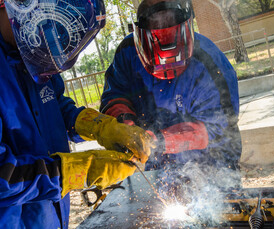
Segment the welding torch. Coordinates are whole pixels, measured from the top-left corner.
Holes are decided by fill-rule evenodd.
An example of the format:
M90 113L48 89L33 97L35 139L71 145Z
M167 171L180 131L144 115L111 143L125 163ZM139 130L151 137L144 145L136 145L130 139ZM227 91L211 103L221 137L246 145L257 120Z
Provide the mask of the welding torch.
M159 200L163 203L165 207L167 207L167 203L166 202L160 195L156 189L149 180L138 165L135 162L131 161L127 161L129 162L125 162L131 165L136 167L141 174L152 189L153 191L156 195Z
M163 203L166 208L167 206L166 201L162 198L156 189L151 183L145 175L141 169L137 164L138 158L134 157L129 161L125 162L126 163L132 166L135 166L142 175L146 181L152 189L153 191L156 195L159 200ZM125 153L127 153L125 154L131 153L133 154L128 148L118 145L115 146L119 149L117 150Z

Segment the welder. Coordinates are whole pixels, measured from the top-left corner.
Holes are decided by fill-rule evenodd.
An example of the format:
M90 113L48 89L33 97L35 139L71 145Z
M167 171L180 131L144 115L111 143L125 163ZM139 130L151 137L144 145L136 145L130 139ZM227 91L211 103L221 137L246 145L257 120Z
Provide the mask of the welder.
M140 126L154 136L157 142L157 147L150 156L146 164L146 170L164 168L170 164L182 165L189 161L200 163L204 162L214 166L230 168L236 171L239 167L238 163L241 153L241 139L238 127L239 101L237 76L235 71L226 57L212 41L200 34L194 32L194 11L191 0L143 0L139 6L137 14L137 21L133 23L133 33L129 34L119 45L114 58L105 75L105 84L100 107L100 112L116 117L119 122Z
M129 126L118 122L115 118L98 112L94 109L81 107L77 108L72 99L64 96L64 83L59 73L71 68L76 61L79 54L92 40L105 24L105 9L103 0L91 0L75 1L71 0L57 1L38 0L34 1L20 0L0 0L0 78L1 82L0 103L0 228L50 228L68 228L69 208L70 202L68 194L70 190L93 186L103 189L124 179L135 171L135 167L127 162L133 159L145 163L150 153L151 138L142 128ZM93 150L76 153L69 153L68 137L72 140L76 141L96 139L107 150Z

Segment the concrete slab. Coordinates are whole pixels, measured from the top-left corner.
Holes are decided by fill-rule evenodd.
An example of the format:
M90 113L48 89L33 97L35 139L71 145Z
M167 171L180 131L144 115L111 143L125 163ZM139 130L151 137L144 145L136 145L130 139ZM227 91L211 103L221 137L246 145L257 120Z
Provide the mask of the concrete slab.
M241 80L238 82L239 86L239 96L242 97L248 96L260 93L270 91L268 90L273 90L274 86L274 74L270 74L268 75L256 77L250 78L252 79Z
M245 181L247 182L249 187L264 186L269 187L273 187L274 181L274 174L273 170L274 166L274 90L265 92L241 98L240 101L239 127L241 132L242 144L241 169Z
M255 129L265 127L274 126L274 90L266 92L265 92L246 97L240 98L240 111L239 120L238 124L241 131L242 130Z
M242 143L242 154L241 161L242 163L257 166L269 166L274 165L274 127L272 126L270 127L264 127L255 129L243 130L241 131Z

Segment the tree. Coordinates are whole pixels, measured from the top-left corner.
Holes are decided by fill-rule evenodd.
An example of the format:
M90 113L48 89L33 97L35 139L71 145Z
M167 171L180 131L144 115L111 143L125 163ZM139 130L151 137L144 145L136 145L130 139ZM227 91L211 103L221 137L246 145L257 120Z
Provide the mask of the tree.
M238 19L245 18L249 16L254 15L260 12L260 7L258 1L259 0L237 0L236 6L237 4Z
M67 74L68 72L71 76L71 78L77 78L76 70L75 65L73 67L68 70L67 69ZM64 76L65 78L65 75Z
M97 53L93 53L89 54L85 54L78 64L77 65L77 71L85 75L97 72L104 70L101 66L100 61L100 59Z
M124 23L123 18L122 12L119 5L117 5L117 8L120 22L122 31L124 38L126 36L126 32Z
M272 0L257 0L259 1L262 12L268 12L270 9L274 1Z
M248 62L249 60L247 53L241 34L241 32L238 20L236 4L235 5L235 0L216 0L218 1L212 0L207 0L211 3L217 7L218 7L224 20L224 21L233 37L235 45L235 54L234 56L236 63Z
M105 66L103 56L102 56L100 48L96 37L94 40L94 41L96 45L97 50L99 57L102 70L103 69L105 69Z
M78 63L77 68L77 72L81 74L87 74L98 71L105 70L109 65L112 61L116 50L119 44L126 35L127 31L127 24L131 22L131 14L134 13L135 14L140 3L139 0L132 1L124 0L105 0L107 18L105 27L102 29L93 42L95 43L96 47L96 53L84 56ZM96 65L96 67L92 67L91 65Z
M108 23L105 27L105 28L101 30L100 35L101 36L98 36L96 40L98 47L99 50L100 48L100 53L101 57L104 62L103 66L102 67L108 66L112 60L113 59L114 51L112 51L112 49L116 49L118 45L123 38L124 37L121 33L121 32L118 27L117 29L116 22L112 20L108 22Z
M274 8L274 0L237 0L236 2L238 13L238 18L243 18L267 12Z

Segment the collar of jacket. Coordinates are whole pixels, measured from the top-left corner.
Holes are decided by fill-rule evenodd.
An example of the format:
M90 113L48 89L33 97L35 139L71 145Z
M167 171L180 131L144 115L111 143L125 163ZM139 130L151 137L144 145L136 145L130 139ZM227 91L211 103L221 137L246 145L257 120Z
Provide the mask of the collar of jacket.
M21 55L20 54L18 49L13 47L13 46L4 41L4 39L1 33L0 34L0 47L3 51L4 55L6 56L7 60L10 64L15 64L22 63Z

